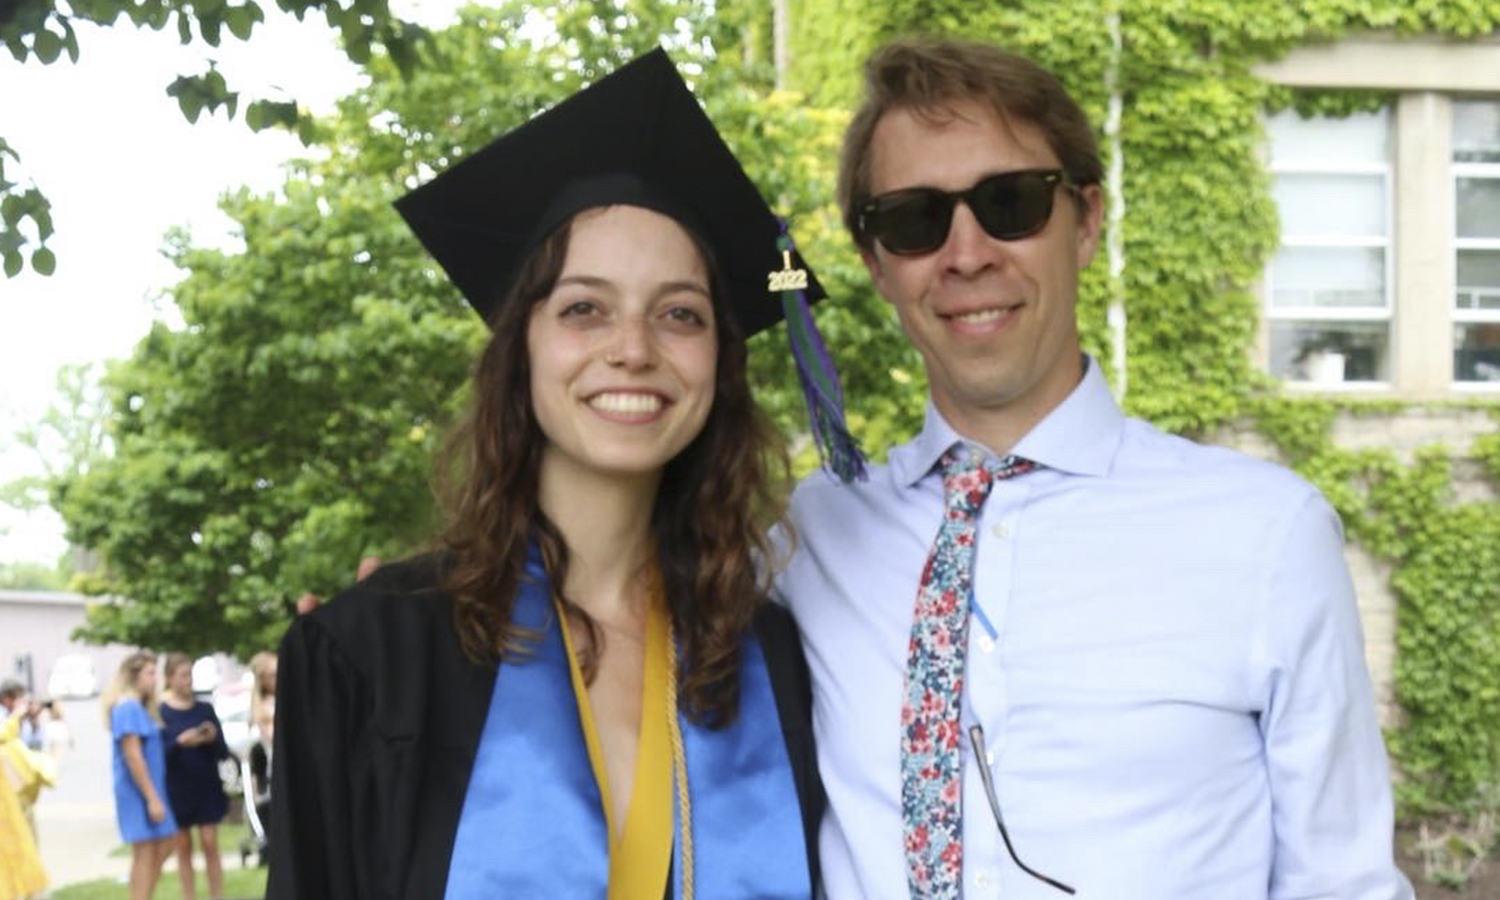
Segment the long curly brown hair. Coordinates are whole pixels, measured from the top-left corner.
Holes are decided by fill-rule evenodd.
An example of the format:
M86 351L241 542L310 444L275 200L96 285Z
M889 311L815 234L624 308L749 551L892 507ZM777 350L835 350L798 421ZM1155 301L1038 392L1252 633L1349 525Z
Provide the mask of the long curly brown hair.
M740 643L767 591L765 568L775 552L767 537L769 525L781 520L783 487L790 478L787 454L774 427L753 400L746 376L747 345L727 306L727 290L709 247L686 227L710 271L718 344L715 398L702 432L665 467L650 520L663 591L681 647L680 704L689 715L716 728L732 723L737 711ZM539 547L555 599L587 636L580 649L585 678L592 682L605 637L596 623L564 594L570 552L558 530L539 507L539 467L546 442L531 405L527 327L536 304L550 294L563 268L571 221L540 242L491 317L492 336L476 365L468 413L449 437L436 484L447 522L438 542L443 552L442 587L453 597L455 624L465 652L479 663L525 653L537 637L512 623L513 606L531 544Z

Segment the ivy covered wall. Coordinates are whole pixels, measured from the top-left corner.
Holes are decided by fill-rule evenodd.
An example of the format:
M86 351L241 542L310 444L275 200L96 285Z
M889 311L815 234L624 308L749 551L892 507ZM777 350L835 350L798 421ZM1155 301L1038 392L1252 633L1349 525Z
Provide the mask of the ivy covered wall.
M1389 736L1405 815L1463 811L1500 780L1500 503L1483 498L1460 503L1452 490L1452 452L1435 446L1406 461L1387 448L1340 449L1330 433L1337 415L1401 417L1409 411L1400 401L1349 401L1285 395L1253 358L1260 302L1253 288L1278 240L1277 217L1262 154L1264 113L1291 105L1304 112L1340 115L1389 99L1369 92L1295 92L1260 80L1252 68L1298 47L1371 31L1472 37L1500 31L1500 4L1492 0L1312 0L1269 4L1253 0L1019 0L1003 3L954 0L791 0L792 83L818 107L848 111L857 96L860 63L871 48L897 33L949 33L993 41L1033 57L1059 76L1102 131L1108 99L1105 76L1111 58L1107 14L1118 13L1124 46L1118 62L1123 100L1123 183L1106 187L1123 193L1129 411L1172 431L1200 437L1231 422L1247 423L1276 444L1283 459L1323 489L1344 518L1350 538L1392 566L1391 584L1399 599L1394 694L1402 712ZM872 389L900 399L870 444L880 447L920 422L921 392L906 390L921 373L914 361L882 383L877 372L849 390L854 398ZM1089 352L1107 359L1105 266L1097 259L1081 286L1080 318ZM1500 403L1475 399L1464 403L1494 410L1497 431L1473 447L1494 484L1500 484ZM851 248L845 240L824 250L855 274ZM869 328L895 329L890 316ZM844 328L843 312L823 314Z

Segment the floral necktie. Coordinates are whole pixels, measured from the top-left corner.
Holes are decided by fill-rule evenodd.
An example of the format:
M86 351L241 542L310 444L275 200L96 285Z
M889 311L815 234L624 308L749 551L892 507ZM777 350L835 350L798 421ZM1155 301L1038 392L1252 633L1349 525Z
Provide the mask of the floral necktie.
M925 900L956 900L961 894L962 861L961 760L961 729L960 716L977 516L995 480L1013 477L1037 468L1032 461L1013 456L986 464L983 451L960 442L948 450L939 461L944 475L945 515L924 568L916 599L902 712L901 733L903 831L910 897Z

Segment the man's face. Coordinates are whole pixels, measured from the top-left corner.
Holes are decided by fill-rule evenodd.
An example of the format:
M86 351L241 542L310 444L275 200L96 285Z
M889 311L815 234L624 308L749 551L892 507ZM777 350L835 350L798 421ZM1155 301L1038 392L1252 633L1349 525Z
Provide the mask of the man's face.
M1039 232L1018 240L1002 241L987 235L965 203L957 203L945 244L922 255L896 255L879 243L862 255L878 290L895 307L904 330L923 357L934 402L959 433L978 437L993 432L992 423L1002 422L1015 440L1069 395L1082 375L1075 315L1078 271L1091 260L1098 241L1101 201L1097 185L1080 188L1086 209L1081 211L1071 190L1057 187L1051 217ZM871 195L918 186L961 192L988 175L1020 170L1060 168L1060 163L1040 131L1028 121L1003 121L987 104L965 100L929 116L903 108L887 113L876 126L871 143Z

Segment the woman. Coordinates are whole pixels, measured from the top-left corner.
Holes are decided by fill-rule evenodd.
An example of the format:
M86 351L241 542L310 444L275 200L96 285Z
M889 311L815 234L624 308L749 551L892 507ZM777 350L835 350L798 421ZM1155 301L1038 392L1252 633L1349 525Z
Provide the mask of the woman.
M249 718L253 736L268 739L270 732L271 716L274 712L274 696L276 691L277 673L277 654L267 651L260 651L253 655L248 663L252 678L252 692L250 704Z
M48 883L33 832L24 810L21 794L35 778L29 757L34 752L23 746L20 736L21 714L19 709L15 714L0 718L0 900L23 900L41 892Z
M176 845L179 881L183 900L196 900L196 884L193 860L193 831L196 826L203 854L210 897L223 897L223 874L216 827L229 810L219 771L219 763L231 755L212 704L198 700L192 689L192 658L183 653L171 653L165 659L166 691L159 708L164 727L166 754L167 793L173 816L179 828Z
M269 898L688 897L809 897L816 880L814 838L822 801L810 738L806 670L789 616L766 603L756 564L770 554L763 537L775 494L770 461L785 462L746 385L744 331L777 317L765 274L780 264L777 223L660 51L623 69L476 154L397 205L494 332L475 372L472 412L456 443L461 461L438 554L385 568L293 625L281 647Z
M165 801L165 756L161 725L157 711L157 668L154 654L136 651L123 661L113 684L102 699L113 741L113 779L117 819L123 842L131 846L132 858L129 882L129 900L150 900L164 862L174 845L177 826Z

